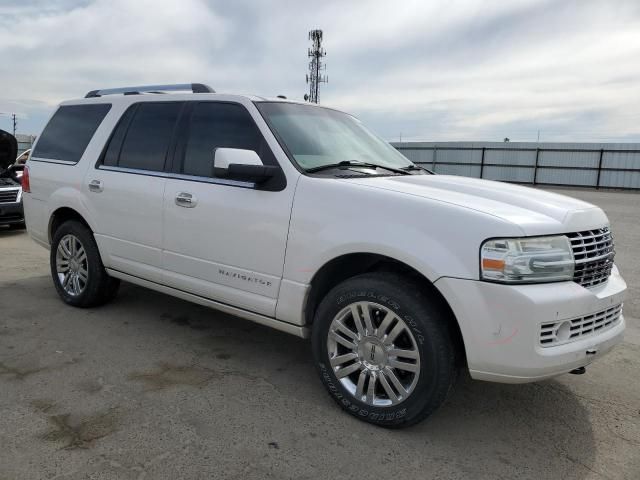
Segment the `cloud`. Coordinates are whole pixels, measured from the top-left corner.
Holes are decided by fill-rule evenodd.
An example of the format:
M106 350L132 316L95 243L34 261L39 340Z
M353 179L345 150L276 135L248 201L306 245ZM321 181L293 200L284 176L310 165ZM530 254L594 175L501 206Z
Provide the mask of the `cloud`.
M55 104L97 88L134 84L203 81L220 91L269 95L283 94L300 99L305 91L307 30L318 27L324 30L330 84L322 85L321 102L351 111L372 125L384 138L427 140L495 140L508 136L513 140L534 140L539 129L542 139L575 141L640 140L640 61L640 5L634 1L523 0L519 1L340 1L246 0L226 1L182 0L178 2L142 0L19 0L0 7L0 111L16 110L27 115L21 126L37 133Z
M0 33L2 56L11 56L21 65L20 74L4 93L16 98L29 98L35 96L40 100L53 103L59 101L60 97L72 96L103 82L142 80L148 82L156 79L160 75L174 78L202 74L208 69L206 53L209 48L223 45L227 28L225 20L217 16L200 0L189 0L168 4L159 10L154 0L99 0L89 4L83 4L61 11L50 11L17 17L13 23L4 27Z

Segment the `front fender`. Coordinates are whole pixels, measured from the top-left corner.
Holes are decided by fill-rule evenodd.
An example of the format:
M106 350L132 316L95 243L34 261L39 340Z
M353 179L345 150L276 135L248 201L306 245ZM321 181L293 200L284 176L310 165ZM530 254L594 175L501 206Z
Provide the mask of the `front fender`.
M319 269L334 258L351 253L372 253L386 256L406 264L419 272L432 282L443 276L472 279L478 279L478 258L480 245L487 238L503 235L522 235L521 230L515 225L497 217L453 204L382 189L369 188L342 180L302 177L297 187L291 219L283 278L307 285Z

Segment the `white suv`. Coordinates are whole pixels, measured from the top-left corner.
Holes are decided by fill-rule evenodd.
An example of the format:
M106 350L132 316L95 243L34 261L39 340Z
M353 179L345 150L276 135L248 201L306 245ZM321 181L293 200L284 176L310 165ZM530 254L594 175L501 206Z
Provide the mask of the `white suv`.
M26 222L33 240L49 249L53 283L64 302L77 307L93 307L114 298L121 279L223 311L311 340L320 378L339 405L354 416L382 426L405 426L423 419L444 401L462 367L475 379L513 383L534 381L573 371L578 373L621 341L625 325L621 310L626 285L613 262L614 250L607 216L597 207L565 196L503 183L430 173L415 165L349 115L335 110L281 99L219 94L200 83L92 91L83 99L61 103L36 143L23 181ZM189 93L158 94L188 89Z

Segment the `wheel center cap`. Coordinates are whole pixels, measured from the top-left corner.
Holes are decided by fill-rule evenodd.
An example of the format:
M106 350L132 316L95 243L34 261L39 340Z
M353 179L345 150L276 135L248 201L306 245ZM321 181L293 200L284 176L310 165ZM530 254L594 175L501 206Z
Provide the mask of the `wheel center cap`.
M358 351L359 358L366 368L373 370L380 370L386 366L387 358L387 354L386 349L379 339L372 337L365 337L359 346Z

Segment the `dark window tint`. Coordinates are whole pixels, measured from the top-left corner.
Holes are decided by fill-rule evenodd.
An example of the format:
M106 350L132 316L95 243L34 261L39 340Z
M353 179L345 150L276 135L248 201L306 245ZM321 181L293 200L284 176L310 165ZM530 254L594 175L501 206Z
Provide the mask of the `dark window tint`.
M123 139L124 139L128 128L137 108L137 105L130 108L124 113L119 122L109 141L102 163L107 166L117 166Z
M234 148L252 150L259 154L266 164L273 163L263 158L269 154L267 145L250 115L245 108L238 104L216 103L196 103L191 116L189 135L187 140L182 173L192 175L209 177L213 175L214 149L219 148Z
M128 168L147 170L163 171L167 152L172 136L175 124L182 106L178 101L170 103L142 103L138 105L125 136L120 152L118 166ZM114 145L120 142L111 141ZM113 157L109 157L111 162Z
M111 107L110 103L85 105L61 106L52 117L42 133L33 152L32 157L78 162L82 156L93 135Z

